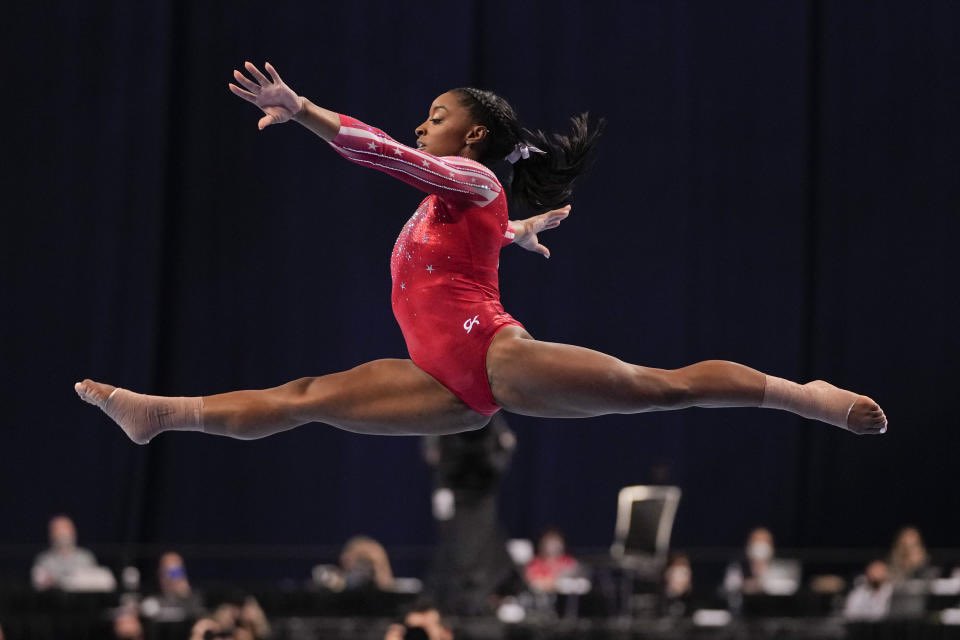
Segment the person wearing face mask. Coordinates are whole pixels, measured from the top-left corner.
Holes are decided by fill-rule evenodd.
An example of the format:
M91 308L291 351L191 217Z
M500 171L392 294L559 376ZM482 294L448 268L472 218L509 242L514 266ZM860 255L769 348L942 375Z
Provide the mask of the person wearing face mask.
M872 621L881 620L888 615L894 587L888 565L880 560L875 560L867 566L864 575L857 579L856 585L847 597L844 608L844 617L849 620Z
M767 528L757 528L750 533L745 549L746 562L742 589L743 593L758 593L763 591L764 580L774 562L774 543L772 534Z
M33 586L38 590L44 590L52 588L64 588L72 577L83 571L97 568L97 562L94 556L89 550L78 547L76 529L72 520L67 515L57 515L50 520L48 528L49 534L50 548L38 555L33 565L31 573Z
M180 554L172 551L163 554L159 559L157 573L158 583L160 590L159 594L145 599L141 605L141 614L158 622L177 622L190 618L195 618L205 613L202 598L192 588L188 579L183 558Z
M566 553L564 536L560 530L555 528L549 528L541 535L538 547L538 554L526 567L525 576L528 583L534 590L547 593L552 593L556 591L556 583L558 579L576 575L579 570L578 561Z
M739 611L742 606L743 595L767 594L772 595L793 595L799 587L800 569L796 562L776 559L773 534L766 528L758 527L749 534L742 559L728 566L724 579L723 588L731 609Z

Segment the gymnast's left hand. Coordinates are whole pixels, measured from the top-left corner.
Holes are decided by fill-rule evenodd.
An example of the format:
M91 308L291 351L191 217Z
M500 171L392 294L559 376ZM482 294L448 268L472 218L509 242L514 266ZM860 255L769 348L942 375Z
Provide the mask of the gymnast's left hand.
M228 86L231 92L260 108L265 114L258 122L258 127L261 131L268 126L289 121L304 108L304 98L300 96L284 83L275 69L269 62L265 62L265 68L270 77L265 76L252 62L245 62L244 67L253 79L252 80L236 69L232 74L241 87L229 82Z
M545 230L557 227L570 214L571 204L524 220L511 221L510 225L515 234L514 243L530 251L541 254L546 258L550 258L550 250L539 242L537 234Z

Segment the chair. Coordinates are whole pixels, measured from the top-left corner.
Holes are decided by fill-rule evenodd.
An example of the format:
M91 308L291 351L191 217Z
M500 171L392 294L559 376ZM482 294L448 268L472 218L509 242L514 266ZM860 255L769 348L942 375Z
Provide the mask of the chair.
M623 610L630 615L654 607L659 590L660 576L666 564L673 524L682 493L680 487L637 485L625 487L619 491L614 541L611 547L611 558L623 573L622 589L621 593ZM635 597L637 583L644 587L641 591L646 597Z

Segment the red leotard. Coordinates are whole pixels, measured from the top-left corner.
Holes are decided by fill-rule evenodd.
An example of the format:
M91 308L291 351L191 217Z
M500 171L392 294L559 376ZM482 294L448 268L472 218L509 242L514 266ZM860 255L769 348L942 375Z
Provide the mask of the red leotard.
M486 368L486 352L497 331L507 325L521 326L501 306L498 282L499 251L513 236L509 231L505 191L495 175L484 165L463 157L437 157L400 144L380 130L341 114L339 133L330 143L337 152L350 161L381 171L429 193L403 228L395 244L391 260L393 311L402 331L412 361L446 387L473 410L488 416L499 410L490 388Z

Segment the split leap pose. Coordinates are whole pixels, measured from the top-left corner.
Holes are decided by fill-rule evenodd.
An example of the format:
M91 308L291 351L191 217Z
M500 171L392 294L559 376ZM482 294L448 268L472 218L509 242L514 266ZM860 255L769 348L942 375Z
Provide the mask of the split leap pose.
M508 102L493 93L473 88L456 88L437 97L430 106L427 119L416 129L417 147L408 147L358 120L321 108L293 91L268 62L264 67L269 77L247 61L247 75L235 70L231 92L262 109L259 129L293 120L319 136L348 161L389 174L428 194L402 229L391 256L392 306L411 358L378 360L343 372L296 380L274 388L232 392L202 397L149 396L89 380L76 384L77 394L112 417L135 443L145 444L163 430L194 430L241 439L260 438L315 421L357 433L391 435L447 434L483 427L497 410L549 418L572 418L701 407L763 407L785 410L865 435L885 432L887 419L875 401L819 380L802 385L726 361L705 361L672 371L639 366L587 348L535 340L500 304L498 266L500 248L512 242L549 258L549 250L538 242L538 233L554 228L570 213L569 200L575 178L584 171L603 124L592 126L585 115L574 117L569 135L550 135L522 128ZM489 167L504 160L513 164L512 197L545 213L520 221L508 221L507 191Z

